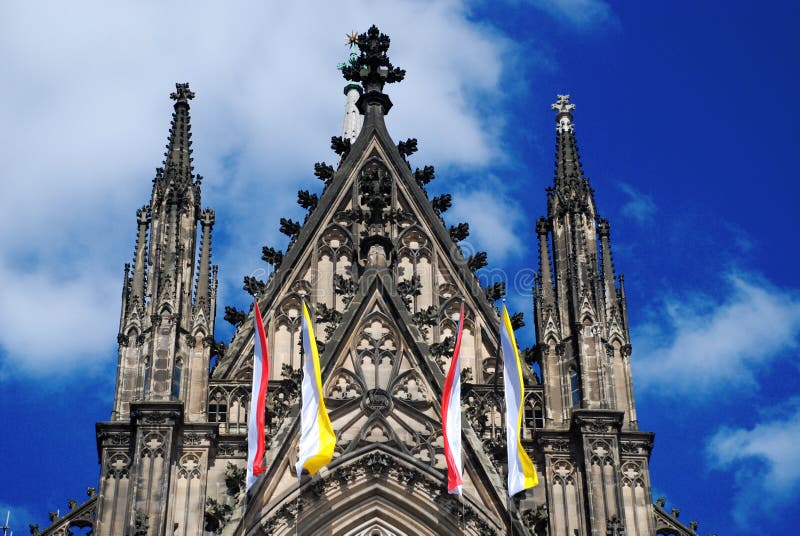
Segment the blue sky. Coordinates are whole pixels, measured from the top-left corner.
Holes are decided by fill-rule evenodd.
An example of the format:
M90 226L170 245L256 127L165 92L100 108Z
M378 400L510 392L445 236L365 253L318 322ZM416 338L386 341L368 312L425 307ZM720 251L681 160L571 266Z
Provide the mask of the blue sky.
M600 214L611 221L615 266L625 276L632 328L634 377L640 426L657 434L650 468L655 496L666 495L668 507L681 507L681 520L699 519L701 534L744 535L757 525L761 534L790 533L800 487L800 375L797 362L800 316L795 224L797 185L793 161L798 143L798 6L791 2L605 2L601 0L517 0L469 3L450 2L340 2L310 7L254 2L236 4L143 2L121 6L92 1L75 6L4 2L0 10L0 157L5 164L0 212L0 410L5 432L0 445L0 510L11 509L14 531L23 535L31 522L47 525L47 510L65 509L68 496L81 499L98 478L93 423L109 418L114 388L117 319L123 263L130 261L135 237L135 210L148 200L153 169L160 164L172 107L167 97L175 82L189 80L197 94L192 109L196 171L204 176L204 203L218 211L214 253L223 278L220 304L244 305L241 276L259 271L262 244L282 245L278 218L301 213L293 201L297 188L319 189L312 163L332 159L328 138L340 132L343 107L342 82L334 67L344 56L343 35L375 23L392 37L392 61L409 72L406 81L388 89L395 105L386 121L395 139L419 138L413 165L434 164L438 174L432 190L453 192L455 202L446 219L472 223L471 247L488 250L490 266L522 281L536 262L533 225L546 210L544 189L552 180L554 144L553 102L557 93L571 93L584 170L594 186ZM530 319L530 302L522 287L509 300ZM520 336L522 345L533 342L531 323ZM220 321L219 339L228 339L231 331Z

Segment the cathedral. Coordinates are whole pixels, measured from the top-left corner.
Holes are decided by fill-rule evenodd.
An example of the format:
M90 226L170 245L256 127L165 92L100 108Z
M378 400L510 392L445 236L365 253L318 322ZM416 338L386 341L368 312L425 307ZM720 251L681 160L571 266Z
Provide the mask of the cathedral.
M554 109L556 166L552 186L547 189L547 215L535 223L538 272L532 291L536 345L519 351L526 361L522 443L535 464L540 484L509 499L506 489L505 425L498 309L505 292L502 282L484 287L475 273L487 264L485 253L463 254L459 243L469 236L468 224L446 226L441 214L452 204L448 194L430 198L425 188L435 175L432 166L412 169L407 159L416 149L416 139L394 142L383 121L393 106L385 84L402 81L406 72L390 63L389 38L375 27L351 37L351 56L340 67L346 81L344 132L331 140L338 162L315 164L321 192L299 191L298 202L307 212L303 222L281 219L280 230L290 238L286 251L264 246L263 259L272 267L268 280L246 277L243 288L257 299L266 329L270 359L265 426L267 471L246 491L247 427L254 349L254 314L226 306L224 317L237 328L228 344L215 340L218 278L211 256L215 213L201 204L201 177L194 172L191 154L190 101L195 97L188 84L177 84L165 160L154 176L151 199L136 213L136 242L132 264L124 266L116 389L110 420L95 425L100 473L85 502L70 501L68 512L52 515L48 528L31 527L32 535L63 536L79 533L107 536L286 535L394 536L436 535L605 536L696 535L697 523L685 524L651 496L649 461L655 434L639 429L630 366L631 348L624 282L612 263L610 223L599 215L590 185L582 171L569 96L558 96ZM300 406L301 312L304 300L315 317L325 400L337 439L333 461L313 476L296 474ZM440 406L444 377L452 355L462 301L465 308L461 345L463 496L448 494ZM514 329L528 329L515 314Z

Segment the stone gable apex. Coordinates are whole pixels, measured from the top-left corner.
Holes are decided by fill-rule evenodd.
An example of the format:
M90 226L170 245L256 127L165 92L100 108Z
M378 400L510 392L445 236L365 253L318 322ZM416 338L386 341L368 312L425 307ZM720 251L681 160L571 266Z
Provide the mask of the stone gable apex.
M378 114L369 114L358 137L321 196L318 206L311 212L280 266L271 276L266 289L259 302L261 310L267 312L282 297L286 295L298 279L301 268L308 258L323 229L335 223L336 211L355 190L354 183L357 179L357 172L373 157L380 159L391 171L397 182L398 189L411 210L418 218L417 227L424 224L445 265L445 271L452 277L461 293L482 316L486 326L500 325L498 313L485 296L483 288L450 236L443 222L433 209L425 191L417 184L408 164L398 150L387 130L382 116ZM214 370L213 379L231 378L242 366L253 346L253 319L251 310L246 321L237 329L226 355Z

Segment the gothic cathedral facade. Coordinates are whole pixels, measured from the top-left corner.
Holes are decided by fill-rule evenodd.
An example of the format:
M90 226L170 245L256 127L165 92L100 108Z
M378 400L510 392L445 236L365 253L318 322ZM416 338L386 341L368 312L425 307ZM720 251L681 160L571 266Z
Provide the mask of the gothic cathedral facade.
M247 422L254 341L253 314L228 308L225 317L238 327L228 346L215 341L217 269L211 262L214 211L201 206L201 177L192 168L189 108L194 95L186 83L177 85L164 167L157 170L149 203L136 212L137 236L133 263L124 268L116 391L110 421L96 423L100 476L85 503L70 502L70 510L33 534L67 536L77 527L90 527L95 535L155 536L296 534L358 536L469 535L604 536L695 535L696 524L685 525L653 502L648 465L654 434L639 430L631 380L631 349L623 278L614 274L609 223L598 216L591 187L581 170L569 97L560 95L556 104L556 166L554 184L547 191L547 215L535 223L540 268L533 289L536 345L522 352L526 360L523 444L536 464L540 485L508 500L505 485L505 439L497 300L504 294L502 284L483 288L475 272L485 264L485 254L463 255L458 243L468 235L467 224L446 227L440 214L451 204L448 194L429 199L425 186L433 177L433 167L412 170L406 158L416 150L416 140L394 143L383 122L392 105L383 85L402 80L405 73L388 60L389 38L373 27L353 40L351 59L340 67L347 80L345 129L332 143L340 158L338 165L316 164L315 173L325 184L320 195L300 191L299 203L309 211L303 223L281 220L281 230L291 238L286 252L264 247L264 259L275 268L266 282L246 277L245 288L259 300L271 356L266 426L268 468L249 491L244 490ZM313 477L295 474L299 428L300 310L304 299L316 318L325 399L338 441L333 461ZM447 494L439 402L462 301L466 310L462 343L464 482L462 498Z

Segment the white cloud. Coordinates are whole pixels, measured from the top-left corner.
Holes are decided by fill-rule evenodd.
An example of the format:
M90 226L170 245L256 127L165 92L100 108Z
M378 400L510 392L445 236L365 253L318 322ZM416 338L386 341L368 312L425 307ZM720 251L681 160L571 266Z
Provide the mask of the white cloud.
M52 375L53 379L60 378L64 372L80 366L83 373L92 372L98 358L115 356L115 330L118 320L113 313L118 312L121 280L113 280L103 275L93 274L90 269L76 276L64 279L46 271L23 273L8 271L6 267L0 266L0 280L14 283L3 287L3 305L0 309L0 323L3 327L0 339L6 351L6 359L0 363L0 378L19 372L47 375L58 369L58 375Z
M525 218L519 203L511 197L497 179L488 179L482 187L468 190L453 191L453 207L446 212L446 218L449 223L468 222L470 227L470 236L460 244L465 257L479 250L487 251L490 265L496 265L513 256L518 256L524 249L520 235Z
M386 119L395 139L418 137L421 158L438 166L483 166L498 155L501 73L514 45L483 22L471 21L466 5L460 1L375 3L362 0L308 6L282 2L240 2L235 9L216 2L142 2L122 5L98 1L77 4L5 2L0 23L0 69L5 75L0 88L0 158L4 163L4 190L0 200L1 318L6 323L0 333L0 355L6 370L41 370L67 352L66 363L113 361L114 321L117 315L122 263L130 258L135 237L134 209L147 201L154 168L160 165L172 107L167 97L175 81L189 81L197 95L192 108L195 170L204 176L204 202L217 210L217 237L228 237L214 248L226 289L240 288L242 275L260 267L260 245L278 240L277 220L294 207L295 189L319 186L312 174L314 161L335 159L328 147L330 135L339 134L343 112L342 78L334 66L345 57L344 35L354 28L363 31L374 22L393 38L391 54L394 64L407 69L407 80L387 88L396 106ZM53 332L44 332L32 306L44 302L63 322ZM482 107L472 106L478 96L487 96ZM480 112L493 104L499 109L489 114Z
M616 21L614 14L609 4L604 0L530 0L532 4L554 16L573 24L576 28L584 29Z
M626 195L627 199L621 210L623 215L632 219L641 224L651 221L657 209L656 205L651 197L635 189L627 183L619 182L616 186Z
M633 361L637 387L643 390L698 400L721 389L740 388L754 388L759 372L790 351L796 349L800 340L800 295L796 292L777 288L754 274L731 274L726 277L726 296L719 302L702 295L684 296L667 300L658 316L659 320L643 326L634 332L634 340L637 345Z
M781 416L764 420L751 429L739 428L721 428L706 443L706 456L712 468L719 470L730 470L734 472L737 486L733 512L734 518L741 527L747 526L749 522L757 520L757 514L773 512L776 508L794 503L800 487L800 451L797 447L800 442L800 399L789 400L784 408L777 408Z

